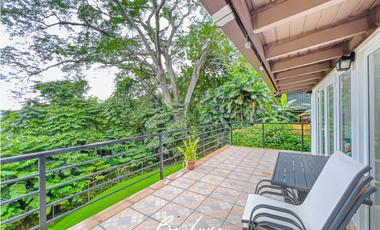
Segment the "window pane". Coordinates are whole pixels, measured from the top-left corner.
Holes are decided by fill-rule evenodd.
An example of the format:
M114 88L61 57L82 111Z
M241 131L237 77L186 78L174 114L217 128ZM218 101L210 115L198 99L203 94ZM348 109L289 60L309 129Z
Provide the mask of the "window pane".
M370 208L371 220L371 229L380 229L380 175L380 148L379 144L380 138L380 48L373 53L369 57L368 61L370 96L370 110L371 114L370 133L370 162L372 167L371 174L374 178L374 184L378 191L370 198L374 201L374 205Z
M321 110L322 120L321 118L322 124L321 124L322 126L322 134L321 138L322 144L322 155L324 155L325 151L325 109L324 94L325 90L322 90L321 93L321 108L322 112Z
M340 111L341 117L340 115L341 129L340 128L341 135L340 145L341 149L340 150L350 156L351 156L351 139L352 135L351 130L351 72L350 70L343 73L340 77L340 107L341 105Z
M319 92L317 95L317 114L316 118L317 122L317 154L320 155L321 155L320 146L321 140L320 131L321 127L320 120L320 101Z
M328 88L328 105L329 109L328 113L328 117L329 125L328 123L329 131L329 153L330 155L334 153L334 89L333 85L330 85Z

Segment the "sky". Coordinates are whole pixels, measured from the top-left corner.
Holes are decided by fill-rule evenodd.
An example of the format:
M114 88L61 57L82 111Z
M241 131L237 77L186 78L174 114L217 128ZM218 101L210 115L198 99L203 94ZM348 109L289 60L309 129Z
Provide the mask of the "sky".
M85 79L89 82L90 90L86 96L93 96L98 97L99 100L105 100L109 98L114 91L115 87L114 81L117 70L115 69L97 69L93 68L84 72ZM22 108L22 100L15 100L12 96L12 90L17 90L20 86L15 82L7 82L3 79L0 78L0 110L16 110ZM63 80L65 75L59 68L53 68L43 72L41 77L36 77L32 78L30 83L25 86L30 87L33 80L38 80L44 82L59 80ZM25 38L18 39L16 38L10 39L1 27L1 36L0 47L11 46L18 42L22 42ZM58 27L53 27L46 30L51 34L56 34L60 36L66 36L66 31L62 30ZM183 29L188 30L191 23L191 19L187 17L183 24ZM161 18L160 23L162 28L165 28L170 23L165 19ZM203 17L200 13L196 11L192 15L200 18ZM30 94L25 94L25 98L29 98L37 95L29 93ZM2 72L7 72L3 70L8 67L1 66ZM151 22L154 26L154 17ZM179 69L179 66L174 67Z
M85 79L89 82L90 89L86 96L92 96L97 97L101 100L107 100L114 91L114 81L115 77L116 69L96 69L94 68L84 72ZM18 82L14 81L7 82L5 79L0 79L0 110L16 110L22 108L22 100L15 100L12 96L12 90L16 92L19 88ZM64 80L64 73L58 68L53 68L43 73L41 77L32 77L30 82L28 84L24 84L28 87L32 86L32 81L37 80L45 82L53 81L58 80ZM2 30L1 37L1 41L0 48L13 44L17 41L10 39ZM37 95L30 93L25 95L25 97L30 97ZM8 67L2 66L1 68L3 73L4 71Z

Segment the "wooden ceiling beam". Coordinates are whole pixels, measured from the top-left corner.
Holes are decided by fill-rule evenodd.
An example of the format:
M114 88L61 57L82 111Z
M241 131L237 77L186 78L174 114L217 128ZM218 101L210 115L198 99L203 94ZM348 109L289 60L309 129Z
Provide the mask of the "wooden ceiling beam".
M275 27L285 23L307 15L344 1L345 0L287 0L289 1L278 2L280 3L269 4L252 12L251 11L252 16L253 28L254 33L256 34Z
M292 84L296 84L301 82L305 82L313 80L317 80L320 81L324 76L324 74L322 73L313 73L315 74L310 74L296 77L292 78L290 78L283 80L277 81L277 85L279 86L283 86Z
M308 86L307 87L303 87L290 89L286 90L281 90L279 91L283 94L293 93L303 91L310 90L313 88Z
M273 62L272 66L272 73L276 73L300 67L317 63L333 59L340 57L345 54L349 54L348 48L348 44L347 43L343 43L342 45L332 47L328 49L323 50L319 50L314 52L307 53L306 55L301 56L297 56L293 58L287 59L282 60Z
M327 61L323 62L306 66L290 70L285 71L275 74L275 77L277 81L284 80L284 79L293 78L299 76L311 74L320 72L328 70L332 68L331 62L330 61Z
M311 88L315 86L318 82L319 81L315 80L312 82L301 83L297 84L284 86L279 86L279 90L286 90L298 88Z
M341 40L350 38L357 35L364 33L370 29L371 20L367 13L366 16L362 16L358 18L348 20L347 22L343 23L336 24L335 26L328 26L308 32L308 33L295 36L291 38L279 41L265 46L265 51L266 59L269 60L283 56L317 47Z

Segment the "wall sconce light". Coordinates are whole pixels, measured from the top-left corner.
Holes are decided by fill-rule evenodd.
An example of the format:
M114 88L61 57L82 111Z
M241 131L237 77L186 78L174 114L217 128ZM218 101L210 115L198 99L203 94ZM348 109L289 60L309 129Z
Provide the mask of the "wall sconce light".
M342 56L336 63L336 67L337 71L345 71L349 69L350 69L351 64L355 59L355 52L350 52L352 53L348 56Z
M260 71L263 71L264 69L262 62L261 61L260 67Z
M306 92L306 97L311 97L312 93L312 90L310 90Z
M245 47L246 49L250 49L251 47L251 43L248 39L248 37L246 37L245 43Z

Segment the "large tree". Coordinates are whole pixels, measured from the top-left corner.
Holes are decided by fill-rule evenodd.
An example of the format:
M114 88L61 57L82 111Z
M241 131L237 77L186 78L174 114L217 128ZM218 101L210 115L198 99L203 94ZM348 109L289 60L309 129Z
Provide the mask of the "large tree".
M151 78L158 85L165 104L172 108L173 101L189 104L201 69L205 59L224 37L218 29L210 23L211 18L201 16L202 10L198 3L189 0L185 1L173 0L137 0L133 1L125 0L25 0L18 1L4 0L1 4L2 12L1 19L6 28L6 32L12 37L23 38L25 42L12 47L8 46L2 49L2 63L12 68L8 76L27 78L38 75L51 68L58 67L70 74L75 74L86 68L90 68L94 66L107 67L117 67L121 73L130 73L134 71L141 80ZM185 92L180 92L178 81L180 65L186 61L188 55L193 65L192 76ZM205 36L194 36L197 32L185 25L194 24L202 25L198 28ZM187 53L187 46L196 44L191 54ZM185 95L181 98L181 93Z

